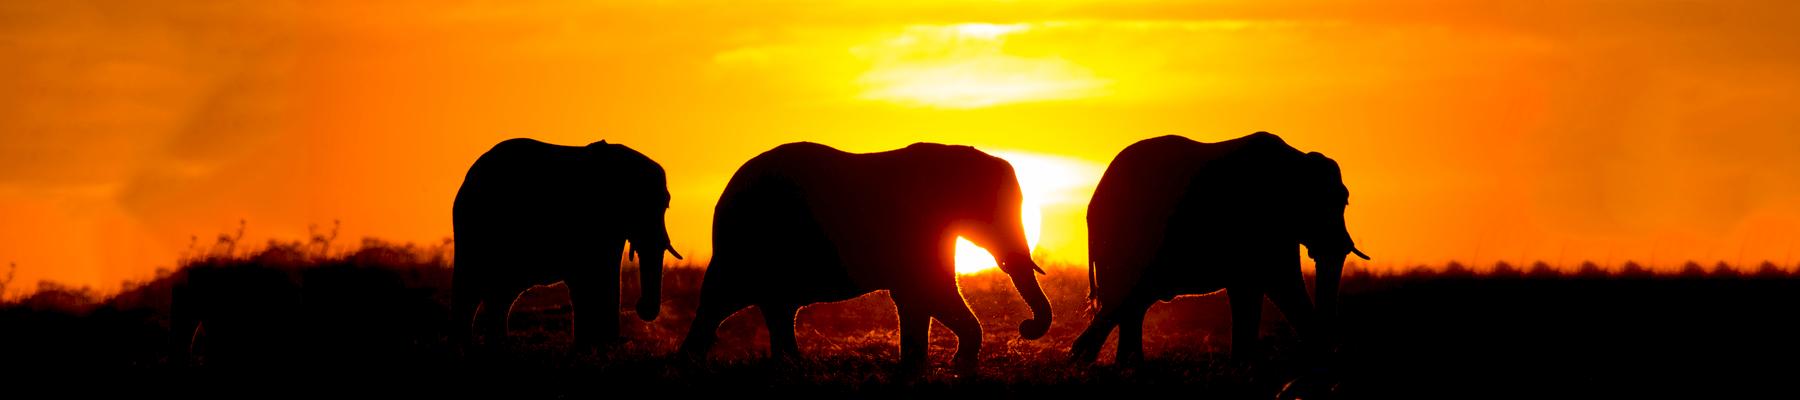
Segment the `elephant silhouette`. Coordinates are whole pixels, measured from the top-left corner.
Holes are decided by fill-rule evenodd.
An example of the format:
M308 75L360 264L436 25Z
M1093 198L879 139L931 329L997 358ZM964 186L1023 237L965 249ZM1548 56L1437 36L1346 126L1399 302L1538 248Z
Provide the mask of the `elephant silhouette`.
M1349 194L1336 162L1319 153L1302 153L1271 133L1261 132L1216 143L1204 143L1173 135L1142 140L1121 151L1108 166L1089 204L1090 296L1100 305L1096 316L1071 347L1072 358L1078 362L1092 362L1115 326L1120 329L1116 359L1123 364L1142 361L1142 319L1151 304L1185 294L1206 294L1224 289L1232 309L1232 353L1242 357L1254 353L1263 298L1267 294L1305 340L1317 345L1329 339L1329 320L1335 315L1338 281L1348 253L1369 258L1355 247L1343 220ZM1302 244L1316 263L1316 312L1308 297L1298 255Z
M269 249L246 261L209 262L189 265L173 277L170 289L169 354L173 363L194 366L239 367L266 367L325 362L391 366L405 363L413 344L428 343L439 337L443 310L427 288L407 288L398 270L334 261L298 266L280 260L289 253Z
M514 300L531 286L564 282L575 311L589 310L573 335L578 346L619 340L620 251L628 241L639 263L642 292L636 308L640 320L655 320L660 310L663 251L682 258L671 246L663 217L670 202L664 170L658 163L626 146L599 141L583 147L555 145L523 138L503 141L479 157L470 168L458 192L453 209L453 227L456 244L452 289L453 337L458 344L470 344L471 329L477 330L490 344L505 336L509 311Z
M180 271L171 290L170 306L169 353L177 364L192 365L268 367L294 362L303 345L301 332L307 327L300 319L304 306L299 283L293 271L254 265L217 265L199 264Z
M1021 193L1010 163L967 146L919 143L886 152L851 154L817 143L784 144L750 159L731 178L716 207L713 236L715 255L705 273L697 315L680 351L690 357L703 358L716 339L718 324L735 312L753 305L762 310L768 330L772 357L799 357L793 323L798 308L812 303L848 300L877 290L888 290L899 316L901 367L909 372L924 370L930 321L934 317L954 332L960 344L954 358L958 371L975 370L983 329L961 295L954 270L954 240L960 235L989 250L1034 314L1020 326L1021 336L1031 340L1043 336L1051 320L1051 307L1033 273L1044 273L1031 258L1021 222Z

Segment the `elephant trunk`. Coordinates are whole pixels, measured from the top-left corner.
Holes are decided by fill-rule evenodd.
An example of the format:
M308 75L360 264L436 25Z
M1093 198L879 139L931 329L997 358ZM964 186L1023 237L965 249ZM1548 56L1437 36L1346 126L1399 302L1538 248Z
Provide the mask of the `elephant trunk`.
M1028 255L1013 257L1013 261L1007 264L1014 268L1006 268L1005 272L1009 275L1016 289L1032 311L1032 317L1022 322L1020 326L1021 337L1028 340L1033 340L1043 337L1049 329L1052 319L1052 311L1051 306L1035 275L1043 271Z
M1318 321L1323 335L1328 338L1332 336L1334 323L1337 315L1337 302L1341 276L1347 255L1343 254L1338 254L1334 256L1329 255L1313 259L1316 263L1315 290L1315 301Z
M663 263L663 254L665 250L671 252L679 259L680 255L669 245L670 241L665 227L658 227L650 238L634 245L639 261L640 283L641 292L636 308L639 318L644 321L653 321L659 315L661 306Z

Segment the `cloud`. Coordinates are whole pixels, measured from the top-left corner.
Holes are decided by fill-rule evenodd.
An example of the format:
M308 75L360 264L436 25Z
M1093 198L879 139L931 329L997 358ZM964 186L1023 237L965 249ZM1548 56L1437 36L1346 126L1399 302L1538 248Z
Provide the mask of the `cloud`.
M1345 162L1359 234L1392 257L1438 260L1468 253L1460 238L1481 231L1549 243L1517 253L1553 254L1565 236L1645 243L1660 231L1697 231L1712 239L1800 218L1799 128L1800 56L1792 2L1669 3L1573 2L1527 8L1501 3L1387 1L1339 5L1262 2L770 2L748 9L659 2L410 3L312 2L186 3L22 0L0 3L0 216L14 235L0 241L0 261L21 260L21 274L43 271L105 284L129 273L78 275L112 266L147 273L198 233L204 237L248 217L253 235L342 218L348 228L400 240L433 240L447 234L446 203L468 161L500 137L529 136L570 143L612 138L664 158L679 197L670 217L684 243L703 254L711 201L738 160L787 140L820 140L868 151L917 140L958 141L1101 161L1133 140L1171 132L1210 140L1266 129ZM1046 217L1074 221L1045 240L1079 242L1079 212ZM141 257L115 248L160 239ZM1485 253L1513 253L1489 242Z
M280 103L287 95L282 59L291 59L288 23L273 14L282 11L279 3L248 5L156 4L124 1L91 2L12 2L0 7L0 40L8 44L0 47L0 92L0 216L12 231L32 233L0 242L0 261L19 261L21 281L52 279L83 284L108 284L172 262L173 249L158 237L184 237L187 232L166 232L193 228L191 220L174 225L175 206L206 195L206 189L194 186L286 127Z

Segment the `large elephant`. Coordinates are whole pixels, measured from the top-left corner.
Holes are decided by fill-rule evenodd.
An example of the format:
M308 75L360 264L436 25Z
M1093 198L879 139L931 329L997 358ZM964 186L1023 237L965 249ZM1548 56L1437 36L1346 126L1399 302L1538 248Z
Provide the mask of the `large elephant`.
M1185 294L1206 294L1224 289L1231 305L1233 353L1242 356L1254 352L1263 296L1268 295L1305 339L1317 344L1327 340L1329 319L1335 315L1338 281L1348 253L1368 258L1356 249L1343 221L1348 195L1336 162L1319 153L1304 153L1290 146L1274 134L1260 132L1216 143L1202 143L1178 136L1165 136L1138 141L1117 155L1104 174L1089 205L1090 297L1098 300L1099 312L1072 346L1072 357L1079 362L1092 362L1115 326L1119 328L1117 360L1126 363L1142 360L1142 319L1151 304ZM1298 254L1302 244L1316 263L1316 310L1308 299Z
M983 330L960 294L954 269L954 242L959 235L989 250L1034 314L1020 326L1021 336L1031 340L1043 336L1051 320L1051 308L1033 273L1044 272L1032 261L1021 222L1019 186L1010 163L970 147L922 143L887 152L852 154L813 142L781 145L748 161L730 180L716 207L713 236L715 253L704 278L699 309L681 351L702 359L716 338L716 329L727 316L754 304L762 311L768 328L772 357L797 357L793 320L799 307L814 303L846 300L879 290L887 290L899 313L902 367L916 372L925 366L930 319L936 318L955 333L960 341L954 366L966 372L975 368Z
M660 311L662 263L665 249L678 259L682 256L672 248L663 219L670 200L663 167L646 156L623 145L598 142L582 147L555 145L529 139L509 139L498 144L477 159L470 168L456 197L453 212L453 228L457 246L454 263L452 317L455 324L453 335L458 343L467 344L472 324L492 343L505 336L507 316L514 300L530 286L564 282L576 311L590 310L573 337L582 346L619 338L620 252L628 240L640 265L642 292L636 307L639 319L654 320Z

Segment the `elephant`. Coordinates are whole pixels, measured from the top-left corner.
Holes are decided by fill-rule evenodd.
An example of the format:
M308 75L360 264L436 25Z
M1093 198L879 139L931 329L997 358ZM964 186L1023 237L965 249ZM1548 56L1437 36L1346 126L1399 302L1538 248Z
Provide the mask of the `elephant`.
M301 334L307 327L300 318L305 312L300 279L295 271L252 264L197 263L181 270L173 277L170 295L169 339L167 343L171 361L179 365L247 366L260 367L292 363L302 354L299 350L305 342Z
M311 259L304 253L275 247L239 261L219 258L189 264L171 277L168 354L172 363L194 366L265 367L322 362L353 362L359 365L393 365L405 362L415 344L432 343L442 333L443 307L432 295L430 288L407 288L399 269L361 266L354 257L393 249L366 248L342 261L333 260L295 265L299 261Z
M901 367L906 371L924 371L930 320L936 318L956 334L959 344L954 365L959 371L974 372L982 336L982 327L961 295L954 266L954 244L959 235L990 251L1001 270L1008 276L1034 315L1020 325L1021 336L1029 340L1044 336L1051 320L1050 305L1035 276L1044 271L1032 260L1021 221L1021 190L1010 163L969 146L917 143L892 151L854 154L811 142L783 144L746 162L729 181L717 204L713 224L714 255L703 278L699 308L680 352L702 360L716 339L719 323L736 311L756 305L766 319L772 358L790 360L800 357L793 327L797 309L813 303L841 301L887 289L899 316Z
M1350 238L1344 219L1349 197L1337 162L1319 153L1303 153L1270 132L1258 133L1210 144L1172 135L1142 140L1121 151L1106 169L1089 204L1089 297L1099 306L1094 318L1073 344L1070 355L1077 362L1092 363L1115 326L1119 328L1117 362L1130 363L1142 361L1142 322L1150 305L1186 294L1206 294L1224 290L1232 308L1232 354L1248 359L1255 351L1263 296L1268 295L1312 349L1329 339L1329 320L1335 315L1338 283L1348 253L1367 259ZM1302 244L1316 264L1316 310L1309 300L1301 270L1299 248Z
M642 293L635 310L642 321L654 320L661 310L662 252L683 258L671 245L663 217L671 201L663 168L650 158L623 145L600 141L581 147L550 144L520 137L499 143L475 160L457 193L453 209L454 251L452 315L454 340L461 345L469 344L472 326L491 343L505 336L507 316L516 297L533 286L564 282L575 310L597 310L581 320L573 338L579 346L619 340L620 250L629 241L632 257L639 260Z

